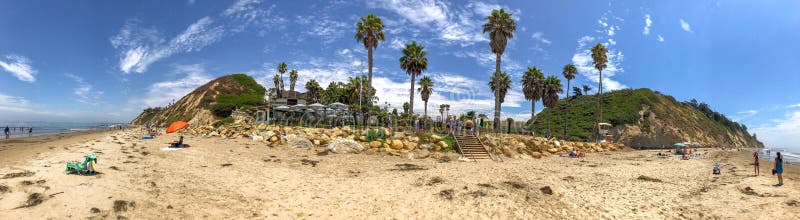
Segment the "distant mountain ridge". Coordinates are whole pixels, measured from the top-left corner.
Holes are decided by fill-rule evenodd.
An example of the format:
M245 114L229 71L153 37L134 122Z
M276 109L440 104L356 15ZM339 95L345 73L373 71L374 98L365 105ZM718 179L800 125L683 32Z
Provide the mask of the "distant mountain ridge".
M265 88L257 83L253 78L245 74L240 73L223 76L213 80L197 88L168 107L147 108L138 116L132 120L131 124L143 124L150 123L163 126L178 120L189 121L190 124L197 125L206 125L229 116L234 109L239 108L243 109L252 106L259 105L264 103Z
M671 146L677 142L688 141L705 146L737 147L764 147L762 143L754 136L748 133L746 126L730 120L723 115L710 109L709 105L692 102L678 102L672 97L645 88L641 89L625 89L604 93L602 98L603 118L602 122L611 123L614 127L613 131L615 135L613 141L623 143L628 146L640 148L646 148L662 146ZM562 137L564 127L564 116L568 114L568 135L570 139L579 140L588 140L592 138L592 129L595 119L595 114L597 103L596 95L584 95L561 100L555 108L547 108L538 114L535 125L537 134L544 134L547 130L547 115L552 114L551 128L553 136Z

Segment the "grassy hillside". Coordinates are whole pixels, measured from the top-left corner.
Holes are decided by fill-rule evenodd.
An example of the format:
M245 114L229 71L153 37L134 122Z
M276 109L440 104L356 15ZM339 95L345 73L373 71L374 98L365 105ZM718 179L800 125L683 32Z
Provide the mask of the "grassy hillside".
M240 73L225 76L215 79L199 87L170 106L145 109L132 123L137 124L143 124L149 122L157 124L166 124L178 120L190 121L198 115L198 113L204 110L210 110L214 118L218 119L228 117L235 108L245 109L251 106L260 105L264 103L264 96L266 89L260 85L251 77L245 74Z
M670 145L671 143L688 140L709 145L732 146L757 146L761 144L746 131L746 126L730 121L722 115L713 111L703 112L687 103L679 102L673 98L648 89L626 89L605 93L602 98L602 104L603 116L601 122L614 124L615 141L621 142L634 146ZM547 108L539 114L535 125L538 134L547 134L547 114L551 114L551 129L553 136L561 137L563 133L565 116L569 116L568 130L567 134L570 140L588 140L592 138L592 130L595 120L597 101L596 96L590 95L560 100L558 106L552 109Z

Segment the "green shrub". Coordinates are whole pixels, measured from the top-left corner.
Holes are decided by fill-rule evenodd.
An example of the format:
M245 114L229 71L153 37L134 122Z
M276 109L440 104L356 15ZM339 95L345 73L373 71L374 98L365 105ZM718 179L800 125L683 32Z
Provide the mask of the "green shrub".
M454 152L455 143L455 139L453 136L449 135L443 137L443 141L448 145L440 150L440 152Z
M366 138L367 141L370 142L378 140L383 141L387 138L386 134L384 130L385 129L376 129L368 131Z
M234 119L231 117L227 117L225 118L217 121L213 123L213 125L215 128L226 124L230 124L234 122Z

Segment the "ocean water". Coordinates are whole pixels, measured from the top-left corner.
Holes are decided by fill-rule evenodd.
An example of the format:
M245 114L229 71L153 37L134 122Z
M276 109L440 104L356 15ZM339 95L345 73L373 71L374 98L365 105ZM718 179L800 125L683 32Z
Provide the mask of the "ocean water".
M781 148L773 148L769 149L761 149L759 154L761 158L768 159L766 160L772 161L776 157L776 153L779 152L781 153L783 157L785 162L795 164L800 164L800 153L797 149Z
M10 137L13 138L28 137L28 128L32 127L33 129L32 136L35 136L47 134L66 133L93 130L109 129L119 125L125 125L125 123L97 122L88 123L84 122L52 122L30 121L0 121L0 130L4 130L7 125L9 127ZM5 138L3 133L0 133L0 138Z

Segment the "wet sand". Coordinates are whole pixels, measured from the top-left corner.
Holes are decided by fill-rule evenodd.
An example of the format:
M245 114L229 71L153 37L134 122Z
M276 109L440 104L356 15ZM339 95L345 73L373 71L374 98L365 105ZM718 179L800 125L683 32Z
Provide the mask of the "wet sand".
M684 161L672 156L661 157L656 154L664 151L636 151L597 153L578 159L551 157L530 160L505 158L504 162L485 161L463 162L457 160L417 159L383 155L349 154L322 154L323 148L292 149L285 146L271 148L247 139L225 139L187 136L185 141L193 147L171 151L162 151L177 135L160 136L154 140L139 140L140 132L129 130L71 134L58 137L39 137L24 141L1 141L0 149L0 219L44 219L113 218L124 217L134 219L246 219L250 218L289 219L303 218L316 219L430 219L434 218L507 219L800 219L800 174L796 166L786 166L784 187L772 187L778 180L769 174L771 164L763 160L761 176L753 175L749 152L705 150L706 159ZM97 176L64 175L64 163L93 152L98 154ZM713 161L723 162L722 175L711 175Z

